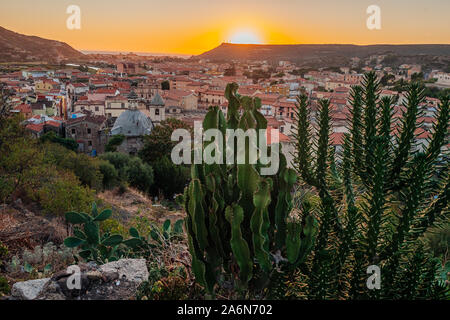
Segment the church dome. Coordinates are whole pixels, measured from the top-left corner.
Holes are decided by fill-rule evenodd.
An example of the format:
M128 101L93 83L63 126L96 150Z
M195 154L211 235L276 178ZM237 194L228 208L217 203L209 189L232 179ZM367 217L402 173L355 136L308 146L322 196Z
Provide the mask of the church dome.
M138 110L127 110L120 115L115 122L111 132L112 135L118 135L120 134L126 136L142 136L150 134L154 126L150 118L145 115L145 114Z

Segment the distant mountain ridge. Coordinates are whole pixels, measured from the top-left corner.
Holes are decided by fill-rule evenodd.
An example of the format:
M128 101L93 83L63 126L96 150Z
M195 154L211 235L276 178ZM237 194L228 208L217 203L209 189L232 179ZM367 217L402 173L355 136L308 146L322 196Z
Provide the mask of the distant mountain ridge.
M283 45L251 45L223 43L218 47L204 53L195 57L197 59L224 60L287 60L295 62L300 61L310 61L334 58L347 59L354 57L362 58L377 54L417 55L446 56L450 56L450 45L446 44L404 45L363 45L365 46L346 44L305 44Z
M59 41L45 39L35 36L29 36L17 33L0 27L0 62L17 62L42 61L57 62L70 59L76 59L83 57L83 53L76 50L67 44Z

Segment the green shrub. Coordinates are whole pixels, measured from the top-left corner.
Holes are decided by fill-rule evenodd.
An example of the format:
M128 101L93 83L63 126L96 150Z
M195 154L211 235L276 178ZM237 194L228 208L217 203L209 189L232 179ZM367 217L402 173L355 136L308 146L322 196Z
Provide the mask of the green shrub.
M104 189L112 189L119 185L120 181L119 176L119 174L115 167L109 162L104 160L100 160L99 163L99 169L103 177L102 183Z
M161 192L168 199L173 199L174 195L183 193L184 189L189 182L190 172L190 168L180 165L176 165L170 160L166 157L163 158L153 163L152 167L153 167L155 179L154 178L155 182L152 188L152 194L156 196Z
M8 295L9 294L11 289L10 288L9 284L6 278L2 276L0 276L0 297L4 295Z
M126 173L127 180L130 186L135 188L143 192L148 193L150 189L153 184L153 171L152 167L147 164L144 164L140 158L134 157L129 161L125 171Z
M9 253L8 247L1 242L0 243L0 259L3 259L7 257Z
M70 138L63 138L57 135L55 132L51 131L52 132L48 132L41 137L40 141L44 143L48 141L59 144L60 145L67 149L71 150L72 151L77 151L78 149L78 144L74 139Z
M120 179L119 186L124 182L125 182L130 186L138 189L143 192L148 193L153 183L153 170L151 166L145 163L139 158L116 152L114 153L109 152L101 156L101 159L110 162L114 166L118 173L119 179Z
M130 252L136 252L142 250L145 244L145 249L149 249L144 238L140 238L138 232L133 228L130 229L130 235L133 237L124 241L123 235L117 234L112 234L108 232L102 232L100 223L104 223L111 217L112 213L111 209L106 209L99 213L97 206L94 202L90 215L83 212L66 212L65 217L67 221L75 226L74 231L74 235L65 239L64 243L68 248L80 248L78 255L87 262L92 261L96 262L100 264L118 260L126 256L130 256Z
M437 257L445 258L445 256L450 250L450 224L447 219L446 223L441 226L432 229L424 235L425 240L434 256Z
M88 188L80 185L78 180L73 173L67 172L55 172L53 177L49 177L45 183L33 192L30 191L32 199L36 200L42 206L44 213L54 215L59 215L63 212L66 212L72 210L87 210L94 199L94 192Z
M425 90L418 84L412 84L407 90L405 108L397 134L392 133L394 99L387 97L380 98L379 82L375 73L365 74L362 88L356 85L351 92L351 112L349 133L345 137L341 161L336 161L334 151L330 146L331 120L331 105L329 100L318 100L317 131L310 123L310 105L307 95L299 95L296 116L294 164L297 174L286 168L286 161L281 153L279 170L276 175L262 177L259 172L263 164L207 165L193 165L191 183L185 192L186 224L193 271L197 281L210 293L224 289L226 284L245 298L284 298L288 295L316 300L325 299L448 299L450 287L440 272L435 260L425 249L423 235L437 225L448 224L448 203L450 176L448 163L443 168L436 162L448 141L448 128L450 121L450 97L443 97L435 115L436 119L428 145L422 152L415 150L415 136ZM260 102L256 98L236 96L237 84L227 85L225 95L229 102L227 121L218 107L211 108L205 117L203 128L235 129L266 128L266 120L259 114ZM367 270L372 264L381 268L382 281L380 290L369 290ZM292 200L292 193L297 176L302 177L298 187L306 189L293 195L301 198ZM442 237L435 241L436 248L442 247ZM304 282L293 287L289 285L297 281Z
M92 189L98 191L102 190L103 184L103 177L99 167L100 164L98 160L90 157L84 154L69 153L60 164L61 167L71 171L75 174L83 185L87 186Z
M127 180L126 175L126 168L127 168L130 161L131 156L122 153L116 152L109 152L100 156L100 158L109 162L115 167L118 172L119 176L121 180Z
M17 255L13 256L6 266L6 270L11 273L15 273L19 272L26 273L33 278L41 278L48 275L52 272L61 270L74 262L73 257L73 250L68 248L63 245L59 246L59 247L50 242L43 245L44 246L38 245L32 250L24 249L21 255Z
M154 263L151 263L149 267L149 279L140 286L137 293L137 300L187 300L200 299L203 297L204 293L201 287L190 281L184 268L184 267L175 268L174 270L169 271L167 267L163 266L161 267Z

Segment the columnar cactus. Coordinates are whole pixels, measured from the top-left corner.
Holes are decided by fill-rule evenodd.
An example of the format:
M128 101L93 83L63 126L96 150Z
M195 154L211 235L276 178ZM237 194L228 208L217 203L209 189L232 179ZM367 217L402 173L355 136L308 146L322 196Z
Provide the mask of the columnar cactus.
M246 161L242 164L236 164L236 152L234 164L192 164L192 180L185 191L185 208L187 212L186 224L191 255L193 260L192 265L196 280L212 294L216 285L221 285L221 281L231 281L237 290L258 288L256 278L267 284L276 266L287 261L292 265L298 265L310 251L314 243L316 222L313 216L304 210L303 224L289 216L292 208L291 190L296 182L297 175L294 170L287 168L286 158L280 153L279 169L274 176L261 176L261 169L267 166L258 159L257 164L250 164L249 142L246 142ZM237 92L238 86L230 83L226 89L226 97L229 102L227 120L219 107L211 107L204 120L202 129L219 129L222 135L222 141L226 142L226 129L258 130L267 128L267 121L259 111L261 104L259 99L239 96ZM264 135L264 141L258 141L258 147L266 143ZM202 151L212 142L204 144Z

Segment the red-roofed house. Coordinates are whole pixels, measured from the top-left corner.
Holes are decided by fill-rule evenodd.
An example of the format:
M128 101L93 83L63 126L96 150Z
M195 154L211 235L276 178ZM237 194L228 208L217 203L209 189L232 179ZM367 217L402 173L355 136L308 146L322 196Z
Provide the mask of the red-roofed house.
M25 126L26 130L30 132L35 138L37 138L41 137L44 133L44 125L43 123L37 124L30 123Z
M25 119L28 119L32 117L33 115L31 106L27 104L21 104L14 107L14 109L10 111L14 113L19 113L23 115Z
M168 107L175 106L185 110L198 110L198 95L192 91L178 90L166 90L162 92L162 96L165 101L165 106Z

